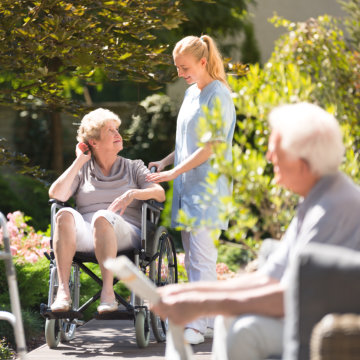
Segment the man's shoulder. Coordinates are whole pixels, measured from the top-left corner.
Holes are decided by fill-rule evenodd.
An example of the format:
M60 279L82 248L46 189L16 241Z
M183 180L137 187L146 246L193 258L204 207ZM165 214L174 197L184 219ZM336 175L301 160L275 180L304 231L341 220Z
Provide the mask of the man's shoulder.
M307 220L306 223L312 224L313 226L320 221L325 221L329 225L331 221L335 224L342 219L349 217L353 217L360 212L360 187L353 182L348 176L340 172L330 176L323 177L319 182L315 190L310 193L309 198L305 199L304 203L299 206L299 211L303 213Z
M350 178L345 174L339 171L329 182L326 190L320 200L327 202L330 201L335 201L339 205L343 204L346 205L352 204L360 206L360 187Z
M321 192L308 203L306 209L307 226L313 226L325 224L327 228L332 228L332 226L337 226L341 223L345 223L352 226L358 224L360 225L358 221L358 215L360 212L360 187L353 182L354 181L344 174L339 172L336 176L333 176L325 182Z

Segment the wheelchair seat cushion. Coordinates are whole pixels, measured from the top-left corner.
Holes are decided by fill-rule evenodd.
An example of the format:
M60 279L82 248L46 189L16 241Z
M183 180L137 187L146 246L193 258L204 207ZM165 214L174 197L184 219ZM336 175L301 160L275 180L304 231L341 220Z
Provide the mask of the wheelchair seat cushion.
M79 263L91 262L92 263L97 263L97 260L94 252L90 252L76 251L73 261ZM118 251L117 256L123 255L127 256L130 260L134 262L135 256L135 255L139 253L139 249L133 248L135 249L131 249L120 251Z

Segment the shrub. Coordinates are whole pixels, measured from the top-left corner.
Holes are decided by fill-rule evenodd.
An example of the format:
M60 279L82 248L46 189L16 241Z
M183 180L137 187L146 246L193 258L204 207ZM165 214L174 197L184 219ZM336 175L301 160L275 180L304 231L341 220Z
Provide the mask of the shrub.
M151 161L160 160L173 151L175 142L176 124L177 109L171 100L167 95L155 94L149 96L144 100L140 104L144 111L133 117L132 123L126 133L130 140L123 151L122 156L133 158L141 158L146 164Z
M22 310L22 316L25 338L27 346L31 343L32 339L39 337L39 335L43 333L44 329L44 320L37 311L30 310ZM4 344L8 343L8 346L12 349L16 349L16 344L14 332L13 328L10 323L4 321L0 321L0 339L3 338L4 340ZM11 309L8 307L2 307L1 310L5 311L9 311ZM9 358L4 357L3 359L11 359L11 357ZM1 353L1 343L0 345L0 355Z
M39 310L40 303L47 303L48 289L49 267L49 261L45 258L43 258L34 264L30 263L16 263L15 267L17 275L19 293L21 305L23 309L32 309L35 311ZM0 262L0 284L3 290L0 295L0 303L9 305L10 301L4 263Z
M14 213L9 213L8 216L7 228L9 233L11 250L15 264L17 276L20 299L23 308L29 308L38 310L40 303L46 301L47 296L48 278L48 261L44 256L44 251L49 251L49 237L42 232L35 232L34 228L26 223L31 218L16 210ZM4 262L0 262L0 268L4 270L0 272L0 284L4 290L0 295L0 303L5 304L9 304L10 302ZM3 232L1 228L0 233L0 246L2 243Z
M41 181L28 175L17 174L2 165L1 169L0 180L0 192L2 195L0 199L0 211L6 214L20 209L24 213L31 216L30 224L36 228L36 229L45 231L49 223L49 218L50 212L48 202L48 190L46 185Z
M233 264L233 266L227 266L229 265L223 262L224 261L229 261L224 256L222 261L219 256L218 262L216 266L216 271L218 280L222 280L231 277L235 276L235 271L240 267ZM177 253L178 277L178 282L180 283L187 282L188 280L184 262L185 258L185 254L181 252L182 253Z
M248 263L253 258L251 252L236 244L227 243L225 244L220 244L218 248L218 262L226 264L231 271L236 272L240 269L240 267Z
M10 348L6 338L0 338L0 360L4 360L13 359L15 355L15 352Z
M44 251L49 251L50 243L49 236L41 231L35 232L34 228L26 223L27 221L31 220L31 217L25 216L21 211L16 211L13 213L9 213L7 216L8 220L7 224L10 240L10 246L12 254L14 257L16 263L23 263L27 262L34 263L44 256ZM0 245L2 244L3 232L1 228L0 235Z
M298 197L275 185L272 180L272 167L265 159L268 130L267 118L269 111L277 105L302 101L315 102L334 114L342 124L347 151L342 170L359 180L358 161L358 136L359 132L357 116L360 102L360 96L357 85L360 64L354 65L354 54L348 49L341 31L335 20L323 15L315 20L312 19L306 23L292 23L275 17L274 22L287 27L288 32L277 41L274 52L268 63L262 69L257 65L251 66L248 75L238 80L230 79L235 95L234 101L238 112L243 118L239 123L239 129L235 135L235 143L233 149L234 159L233 164L225 164L220 152L216 152L215 166L220 173L224 173L234 179L234 190L232 199L224 199L224 210L231 216L232 224L228 232L229 237L243 242L256 250L260 241L267 237L280 238L292 218Z

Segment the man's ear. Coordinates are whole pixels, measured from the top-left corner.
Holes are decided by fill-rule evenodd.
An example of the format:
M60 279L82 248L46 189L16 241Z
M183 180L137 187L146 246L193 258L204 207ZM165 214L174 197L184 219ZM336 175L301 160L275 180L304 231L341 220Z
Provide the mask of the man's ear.
M312 172L309 162L305 159L302 158L300 159L301 163L301 169L303 173L305 172L309 173L313 173Z

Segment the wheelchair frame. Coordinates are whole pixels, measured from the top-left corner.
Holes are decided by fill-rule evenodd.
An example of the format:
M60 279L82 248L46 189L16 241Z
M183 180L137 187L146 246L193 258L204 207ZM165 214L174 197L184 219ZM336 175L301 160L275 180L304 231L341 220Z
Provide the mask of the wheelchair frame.
M55 298L58 285L56 261L52 250L51 253L46 255L50 262L48 304L40 304L40 313L46 319L45 328L45 337L49 348L56 348L60 342L67 342L75 338L76 327L82 325L83 312L93 303L100 298L101 290L88 299L84 304L80 305L80 269L102 287L102 280L83 263L89 262L98 263L94 253L76 252L73 259L71 275L69 280L70 290L72 297L72 307L70 311L64 312L52 312L50 307ZM167 230L162 226L156 228L159 221L162 205L153 200L143 202L142 209L141 234L141 248L118 252L117 256L125 255L146 274L148 272L150 279L158 286L163 286L172 283L176 283L178 278L175 246ZM115 297L124 308L113 312L101 314L95 312L94 319L119 320L134 320L137 345L141 348L148 346L150 338L150 323L155 338L159 343L166 340L167 323L163 321L156 315L150 312L142 300L131 293L129 302L115 291ZM66 206L67 204L51 199L51 246L55 224L55 215L58 210ZM114 285L118 282L115 278Z
M4 251L0 251L0 260L5 260L6 274L8 283L11 308L11 312L5 311L0 311L0 320L6 320L13 326L17 350L17 358L22 359L26 359L26 344L24 330L22 321L21 306L20 307L19 293L17 283L15 267L12 260L9 235L7 228L7 222L4 215L0 211L0 226L3 231L3 235Z

